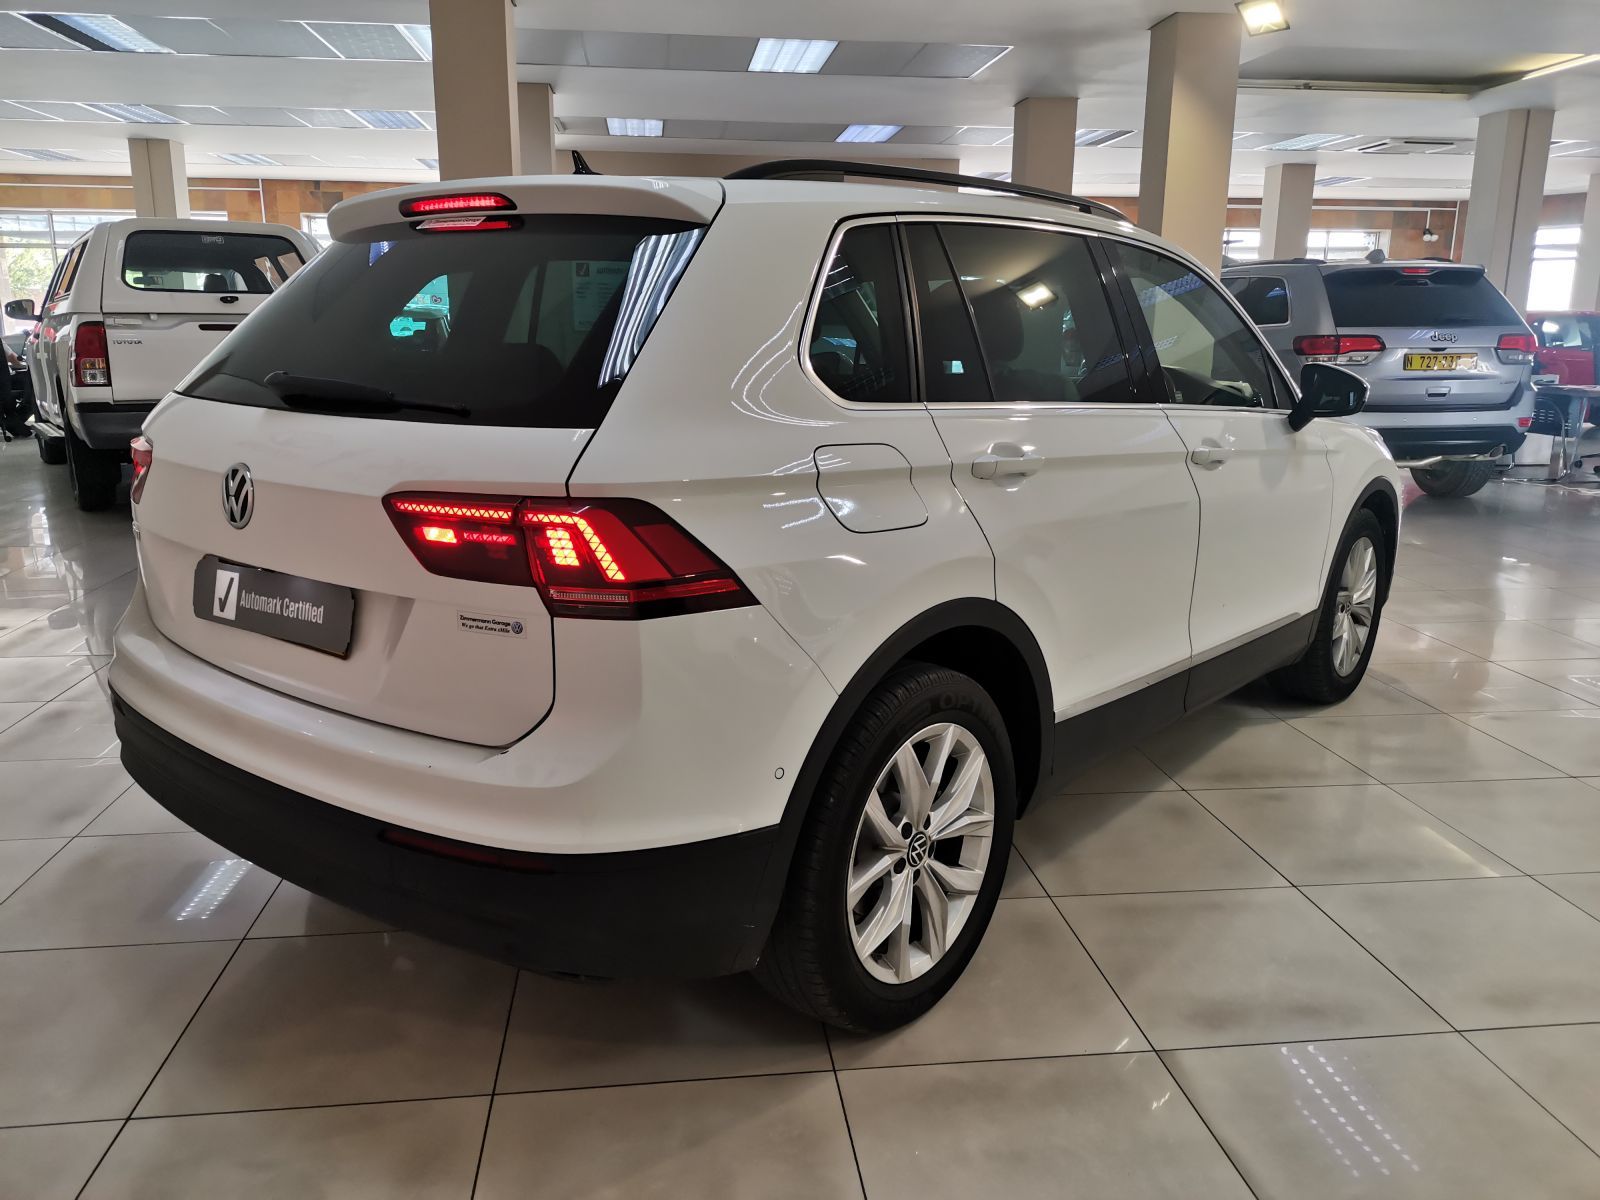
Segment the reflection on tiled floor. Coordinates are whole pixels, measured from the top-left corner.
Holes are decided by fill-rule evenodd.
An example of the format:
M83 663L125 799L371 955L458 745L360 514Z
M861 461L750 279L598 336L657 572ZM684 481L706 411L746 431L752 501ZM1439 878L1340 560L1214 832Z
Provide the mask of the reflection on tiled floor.
M26 442L0 453L0 1197L660 1197L1148 1197L1600 1197L1600 496L1498 484L1468 502L1412 501L1395 592L1369 682L1342 706L1318 711L1256 686L1130 751L1063 780L1020 826L1000 908L972 968L928 1018L884 1037L843 1037L771 1004L750 980L584 984L535 977L386 928L276 879L185 828L130 782L117 760L102 672L134 569L127 510L78 515L61 470L41 468Z

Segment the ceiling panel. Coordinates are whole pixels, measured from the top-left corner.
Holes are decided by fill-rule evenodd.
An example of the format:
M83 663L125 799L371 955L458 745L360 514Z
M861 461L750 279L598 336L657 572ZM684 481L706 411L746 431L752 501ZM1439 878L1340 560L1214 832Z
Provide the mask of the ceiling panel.
M278 153L273 156L284 166L297 167L313 167L327 165L326 160L314 155L282 153Z
M232 124L270 127L297 127L301 125L287 109L274 107L229 106L224 111L233 118Z
M299 22L249 19L219 18L212 22L231 38L235 47L230 53L272 57L337 58L337 54Z
M990 126L967 126L958 128L953 136L947 140L954 144L974 146L987 146L998 145L1012 134L1012 129L1008 127Z
M51 49L84 50L82 46L36 25L22 17L11 13L2 13L0 17L0 48L15 49Z
M660 34L610 33L585 32L581 36L586 59L590 66L635 69L666 69L669 35Z
M234 125L239 124L223 110L214 106L204 105L157 105L151 106L187 124L202 125Z
M579 135L605 135L608 133L605 117L561 117L560 122L564 132Z
M54 119L66 121L100 121L112 119L86 109L79 104L65 102L28 100L25 106Z
M724 137L729 140L754 141L832 142L844 129L843 124L780 123L774 122L728 122L725 126Z
M0 119L21 120L26 120L38 122L48 121L52 118L35 111L30 107L26 108L8 101L0 101ZM80 114L75 120L84 119Z
M968 78L1006 51L1009 47L997 45L956 45L933 43L924 46L898 73L903 76L933 78Z
M520 29L516 30L517 59L520 64L539 65L586 66L582 34L576 31Z
M823 75L897 76L925 48L926 42L863 42L841 41L821 70Z
M667 68L675 70L746 71L758 41L754 38L670 35L667 46Z
M725 123L720 121L709 121L669 119L665 123L663 136L670 138L693 139L720 139L724 137Z
M261 52L244 50L233 36L210 19L128 15L119 18L147 38L179 53L194 54L231 55ZM259 22L263 24L278 25L282 22Z
M935 145L949 142L958 132L960 127L955 126L907 125L891 140L896 142Z
M346 22L307 22L308 27L330 44L343 56L350 59L384 61L422 61L423 57L396 25L389 24Z
M312 128L330 128L353 129L367 128L365 123L345 109L323 108L309 109L296 108L287 110L294 117Z

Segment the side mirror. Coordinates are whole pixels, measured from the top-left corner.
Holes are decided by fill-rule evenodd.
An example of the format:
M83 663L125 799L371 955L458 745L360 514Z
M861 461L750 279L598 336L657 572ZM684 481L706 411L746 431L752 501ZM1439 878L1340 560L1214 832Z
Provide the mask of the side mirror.
M36 313L35 302L30 298L21 298L4 303L4 315L11 320L39 322L40 318Z
M1298 432L1316 417L1342 417L1354 415L1364 408L1369 392L1368 382L1354 373L1343 368L1323 363L1309 363L1303 367L1300 379L1301 397L1289 413L1288 422L1291 429Z

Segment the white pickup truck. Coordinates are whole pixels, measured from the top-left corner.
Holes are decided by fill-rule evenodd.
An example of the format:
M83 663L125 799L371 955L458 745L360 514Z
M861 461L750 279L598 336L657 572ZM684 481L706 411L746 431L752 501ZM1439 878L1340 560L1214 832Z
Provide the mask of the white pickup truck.
M5 307L9 318L39 323L29 358L37 412L34 424L40 455L48 463L68 463L78 507L89 512L113 504L130 444L150 410L243 319L316 253L316 245L300 231L276 224L189 219L134 219L99 224L81 237L61 259L37 312L30 300L13 301Z

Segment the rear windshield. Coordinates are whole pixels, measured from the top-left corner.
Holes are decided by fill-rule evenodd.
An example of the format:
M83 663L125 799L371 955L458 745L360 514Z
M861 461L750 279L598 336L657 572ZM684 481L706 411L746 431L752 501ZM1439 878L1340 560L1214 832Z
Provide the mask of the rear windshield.
M128 235L123 251L122 278L127 286L148 291L249 294L266 294L277 289L304 264L299 252L291 242L279 236L225 232L177 231L142 231Z
M278 296L258 310L179 386L180 392L216 401L358 416L524 427L587 428L598 425L705 230L701 227L644 218L549 216L523 219L511 230L428 232L389 242L337 242L321 254Z
M1324 279L1334 323L1339 328L1422 326L1437 327L1496 326L1521 327L1522 321L1510 304L1479 269L1437 269L1428 274L1409 274L1399 268L1359 268L1326 272Z

